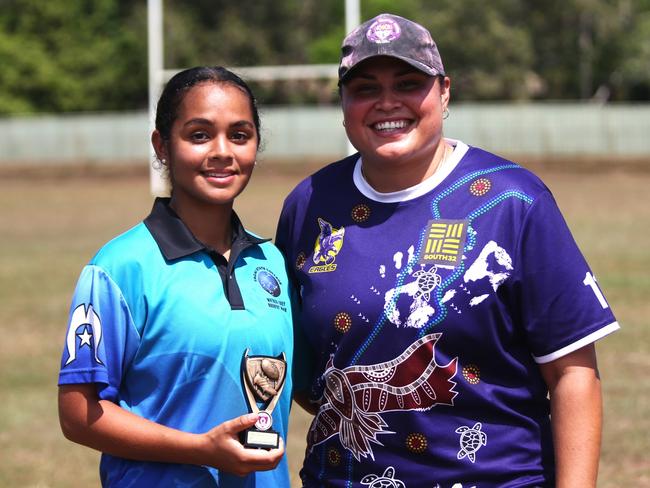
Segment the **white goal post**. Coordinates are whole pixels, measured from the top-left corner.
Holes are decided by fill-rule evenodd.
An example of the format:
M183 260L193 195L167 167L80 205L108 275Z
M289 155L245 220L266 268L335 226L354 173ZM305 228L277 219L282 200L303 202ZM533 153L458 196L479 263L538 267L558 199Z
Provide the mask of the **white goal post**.
M149 135L155 129L155 113L157 101L165 82L179 70L175 69L164 69L164 58L163 0L147 0L148 42L149 120ZM259 81L276 80L336 78L338 66L334 64L315 64L311 65L252 66L248 67L231 67L245 79ZM150 190L153 196L167 195L169 190L166 182L158 170L151 164L155 158L154 149L150 146ZM345 21L346 33L350 31L360 24L360 0L345 0Z

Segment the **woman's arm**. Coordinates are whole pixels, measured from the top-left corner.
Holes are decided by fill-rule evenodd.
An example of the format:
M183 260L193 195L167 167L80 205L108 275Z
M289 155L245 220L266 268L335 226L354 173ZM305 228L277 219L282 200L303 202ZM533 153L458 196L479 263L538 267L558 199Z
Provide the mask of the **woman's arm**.
M552 362L540 365L541 372L549 388L551 405L551 417L556 459L556 488L579 487L596 487L601 441L602 417L602 405L601 388L594 345L591 344Z
M280 461L284 452L283 444L277 449L268 450L247 449L239 442L238 433L256 423L257 415L249 414L227 421L202 434L192 434L161 425L136 415L107 400L100 400L94 384L63 385L59 389L59 415L62 431L67 439L112 455L137 460L202 465L206 465L241 476L257 471L274 469Z

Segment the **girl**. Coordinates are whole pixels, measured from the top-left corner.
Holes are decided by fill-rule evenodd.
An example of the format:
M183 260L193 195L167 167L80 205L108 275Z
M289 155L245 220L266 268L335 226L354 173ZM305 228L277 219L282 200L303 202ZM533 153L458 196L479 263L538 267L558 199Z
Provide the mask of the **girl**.
M260 141L260 123L255 100L248 86L232 72L220 67L197 67L178 73L168 82L159 100L152 142L159 160L168 170L172 189L171 198L157 198L148 218L104 246L82 271L74 294L59 380L59 408L62 430L68 439L102 451L100 473L103 486L166 486L245 487L289 486L284 445L268 450L246 449L239 440L240 433L256 424L259 415L248 412L242 381L241 365L244 354L276 357L284 353L290 363L292 356L291 310L283 258L272 244L246 231L233 209L233 202L250 181ZM292 381L288 377L280 399L272 414L273 428L286 438Z

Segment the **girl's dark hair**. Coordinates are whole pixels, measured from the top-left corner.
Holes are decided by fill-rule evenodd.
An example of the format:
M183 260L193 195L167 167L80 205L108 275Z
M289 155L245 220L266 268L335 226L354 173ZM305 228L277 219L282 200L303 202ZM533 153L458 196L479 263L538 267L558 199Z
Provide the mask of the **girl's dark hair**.
M164 141L169 141L173 124L177 117L177 111L186 93L194 86L203 82L228 83L239 88L248 96L254 123L258 136L258 148L260 143L261 134L260 129L260 120L256 100L249 86L237 75L225 68L220 66L213 67L195 67L181 71L173 76L167 83L157 103L155 126Z

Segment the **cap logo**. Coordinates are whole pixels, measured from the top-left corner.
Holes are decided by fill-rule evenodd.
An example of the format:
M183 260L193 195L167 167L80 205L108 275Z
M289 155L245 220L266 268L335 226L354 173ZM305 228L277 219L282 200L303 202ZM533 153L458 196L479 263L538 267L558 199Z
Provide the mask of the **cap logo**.
M379 44L386 44L399 38L401 34L401 30L397 22L387 18L380 18L369 27L366 33L367 39L371 42Z

